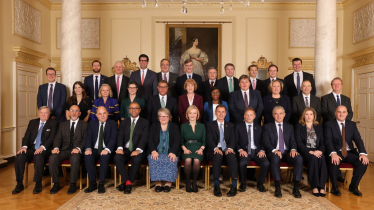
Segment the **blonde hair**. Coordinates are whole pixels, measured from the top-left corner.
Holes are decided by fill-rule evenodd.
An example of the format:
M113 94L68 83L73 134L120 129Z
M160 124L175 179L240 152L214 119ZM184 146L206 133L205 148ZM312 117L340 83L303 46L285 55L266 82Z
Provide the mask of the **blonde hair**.
M193 79L187 79L184 84L184 89L186 90L187 85L189 84L193 84L194 86L194 91L198 90L197 89L197 84L195 80Z
M113 93L110 86L107 84L102 84L102 85L99 90L98 97L102 98L100 97L102 97L101 92L103 87L107 87L108 88L110 93L109 96L112 97L113 95Z
M169 110L170 109L164 108L162 108L158 110L157 116L160 117L160 114L163 113L167 115L168 115L168 116L171 121L172 117L172 116Z
M186 111L186 119L188 119L189 121L188 114L194 109L198 110L197 111L197 118L196 118L197 120L200 116L200 112L198 108L194 105L191 105L191 107L190 105Z
M272 85L274 82L278 82L280 84L281 90L279 91L282 91L284 86L283 82L277 79L275 80L274 80L269 84L268 88L271 93L272 91Z
M312 112L314 116L313 121L313 125L317 125L319 124L317 120L316 121L317 117L317 113L314 108L310 107L306 107L302 113L301 117L300 118L299 123L303 125L304 127L306 123L305 120L305 115L307 111L312 111Z

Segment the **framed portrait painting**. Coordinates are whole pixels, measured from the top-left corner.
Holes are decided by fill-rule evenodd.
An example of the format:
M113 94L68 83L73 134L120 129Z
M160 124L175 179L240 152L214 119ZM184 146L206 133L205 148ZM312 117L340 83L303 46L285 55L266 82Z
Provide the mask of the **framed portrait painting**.
M221 68L221 25L219 24L167 24L166 27L166 56L170 61L170 71L179 75L181 75L185 73L183 66L184 60L191 59L193 63L193 73L201 76L204 81L208 79L207 71L211 67L218 69L218 78L220 78Z

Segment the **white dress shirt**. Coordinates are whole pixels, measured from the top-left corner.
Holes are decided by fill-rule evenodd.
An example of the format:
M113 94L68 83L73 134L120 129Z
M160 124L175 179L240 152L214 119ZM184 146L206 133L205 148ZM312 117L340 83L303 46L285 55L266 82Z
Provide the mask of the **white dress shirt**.
M52 106L51 106L53 110L53 104L54 92L56 84L56 81L52 83L48 83L47 94L47 103L48 103L49 95L51 84L54 85L52 87L53 91L52 96ZM48 104L46 105L48 106Z
M166 74L167 82L169 82L169 72L165 73L162 72L161 75L162 73L162 78L161 78L163 81Z
M43 122L40 120L38 128L38 132L41 127L41 123L44 123L44 127L46 122L47 121ZM45 151L47 149L42 145L39 146L44 148ZM22 146L22 148L26 148L27 150L28 146ZM38 139L35 139L33 143L34 144L36 144L36 140Z
M101 75L102 74L97 75L93 74L93 85L94 89L93 87L94 93L94 97L96 93L95 92L95 84L96 78L97 76L98 84L99 86L100 87ZM94 100L97 99L96 97ZM99 89L100 89L99 87L98 90Z
M252 85L255 81L256 86L256 90L257 88L257 78L254 78L250 77L250 81Z
M277 77L271 78L270 76L270 82L271 82L277 79Z
M252 121L252 124L250 124L246 122L245 121L246 128L247 134L248 132L248 125L251 125L251 129L250 127L251 131L251 149L257 149L257 148L254 143L254 130L253 132L254 127L253 129L254 125Z
M248 103L249 105L250 101L249 89L246 91L241 90L243 99L244 103L245 101L245 92L247 95Z
M303 71L302 70L298 73L294 71L293 73L294 83L296 88L297 86L297 74L299 74L300 80L300 88L303 81Z
M188 80L190 75L191 79L193 79L193 73L190 74L186 73L187 78Z
M213 81L213 87L215 85L216 81L217 80L209 80L209 84L210 86Z
M134 119L135 121L134 122L134 129L139 118L139 116L136 118L135 119L131 117L130 120L131 118L131 125ZM130 141L128 141L125 146L125 148L129 148L129 145ZM136 148L137 151L140 151L140 153L143 153L143 150L139 148ZM123 149L123 147L118 147L117 150L121 149L122 151Z
M340 92L339 94L337 94L333 92L332 93L334 96L336 103L337 101L337 96L339 96L340 102L341 104L342 101Z
M117 79L119 76L119 89L117 93L118 98L120 94L121 87L123 76L123 74L119 75L116 74L115 77L115 82L117 85Z
M94 146L94 149L98 149L98 146L100 134L100 129L102 122L99 122L98 136L96 142ZM104 142L104 135L103 137L103 149L107 150L110 154L111 153L110 149L106 148L106 146ZM104 122L103 127L103 133L104 133L106 122Z
M279 150L279 128L278 124L281 124L281 128L283 133L283 138L284 136L283 122L281 123L279 123L275 121L275 122L277 133L278 138L277 143L276 149L273 149L272 152L274 152L276 150L280 151ZM288 149L285 144L285 138L284 140L284 150L288 150ZM293 149L290 151L295 150L295 151L297 150Z
M227 81L228 85L228 89L230 90L230 79L232 79L232 84L233 90L234 92L234 77L232 76L233 77L226 76Z
M187 97L189 102L189 106L193 105L194 98L194 94L191 101L188 96L187 94Z
M222 125L223 135L224 133L225 125L223 120L223 122L219 122L217 119L217 123L219 132L220 132L220 127L221 123ZM217 145L214 149L214 152L216 148L220 148L221 146L220 139L217 140L219 140ZM224 138L224 140L226 144L227 149L233 150L231 149L233 148L228 148L227 142Z
M163 96L159 94L160 104L162 104L161 101L162 101L162 97L164 97L165 106L166 108L167 100L167 94L164 96Z
M303 94L302 93L303 96L304 104L306 104L306 98L308 98L308 103L310 108L310 94L307 96Z
M71 120L73 119L68 120L70 121L69 132L70 132L73 121L75 123L74 126L74 132L75 134L75 130L77 125L79 121L79 117L76 121ZM79 153L81 153L81 149L78 147L75 148L79 150ZM56 149L60 149L57 147L53 148ZM70 135L69 136L70 138Z

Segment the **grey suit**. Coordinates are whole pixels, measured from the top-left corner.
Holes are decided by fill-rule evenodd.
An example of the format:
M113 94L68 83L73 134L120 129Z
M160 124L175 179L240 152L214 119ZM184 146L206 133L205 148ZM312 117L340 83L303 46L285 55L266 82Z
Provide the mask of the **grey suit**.
M331 93L324 96L322 96L321 100L323 123L327 122L333 119L335 119L335 111L338 106L337 102L333 94L334 93ZM340 97L341 102L341 106L342 105L346 106L348 112L348 116L345 118L348 120L352 120L353 116L352 105L351 107L351 102L350 98L341 94L341 99Z
M157 82L157 77L156 73L149 69L148 69L144 78L144 83L142 86L141 79L141 70L142 72L141 68L140 70L133 72L130 77L130 82L133 81L134 81L137 83L138 87L137 96L143 98L147 103L147 101L150 96L158 94L157 86L158 80Z
M173 98L177 98L176 87L176 81L178 77L178 74L173 73L169 71L168 89L168 95L172 96ZM162 74L163 76L162 72L158 72L157 75L158 82L163 79Z
M291 118L290 123L294 125L298 124L298 122L301 117L302 113L306 107L305 105L305 101L302 94L297 96L295 96L292 100L292 114ZM317 113L317 121L319 122L321 118L321 105L320 100L319 98L315 96L310 94L310 97L309 106L313 108Z

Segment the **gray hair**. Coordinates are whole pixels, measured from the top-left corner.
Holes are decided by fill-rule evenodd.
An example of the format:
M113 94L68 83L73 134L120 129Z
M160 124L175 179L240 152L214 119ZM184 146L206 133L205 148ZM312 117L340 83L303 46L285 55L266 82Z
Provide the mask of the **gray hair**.
M113 69L117 63L121 63L121 64L124 69L124 65L122 61L116 61L114 64Z
M47 109L50 115L51 112L48 106L42 106L37 110L41 111L43 109Z
M275 106L273 109L272 113L274 113L276 109L277 110L282 110L283 112L284 113L285 113L285 109L281 106Z

